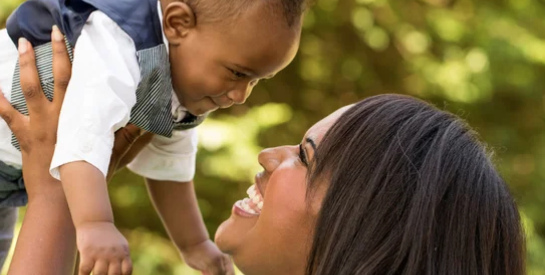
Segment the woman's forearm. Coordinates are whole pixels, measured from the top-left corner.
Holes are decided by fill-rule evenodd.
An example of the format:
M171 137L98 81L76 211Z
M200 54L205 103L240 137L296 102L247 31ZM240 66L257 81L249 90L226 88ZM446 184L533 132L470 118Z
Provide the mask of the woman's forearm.
M70 215L67 203L62 190L60 182L56 182L58 188L47 193L29 199L29 203L19 236L17 242L13 259L9 268L8 275L26 275L30 274L51 275L68 275L73 274L75 257L76 255L75 232ZM51 177L50 181L55 181Z

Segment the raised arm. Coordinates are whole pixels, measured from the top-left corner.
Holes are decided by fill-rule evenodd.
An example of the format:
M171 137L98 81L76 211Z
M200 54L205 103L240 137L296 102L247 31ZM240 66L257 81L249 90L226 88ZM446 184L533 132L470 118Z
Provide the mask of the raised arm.
M53 275L72 274L74 266L75 255L75 233L64 194L60 182L51 177L49 171L49 165L53 154L56 137L57 122L67 84L70 78L71 66L61 33L53 31L53 47L54 59L53 63L55 79L55 97L53 102L48 102L41 89L35 62L34 52L30 44L25 40L21 40L19 45L21 77L21 83L29 110L29 117L24 116L16 111L0 92L0 115L7 123L18 139L21 146L23 161L23 173L29 202L25 218L17 242L14 256L8 272L9 275L25 275L30 274Z
M22 151L23 161L23 171L26 187L29 197L29 202L25 218L20 232L13 259L8 274L13 275L25 275L29 274L54 275L73 274L74 264L76 252L74 227L61 183L50 175L49 169L55 147L59 115L64 98L71 75L71 64L69 60L61 32L58 40L53 39L53 63L55 83L55 97L51 103L43 95L38 77L32 46L25 40L21 41L20 51L21 83L29 111L29 116L24 116L16 111L0 93L0 117L5 120L18 139ZM119 160L142 132L133 125L129 125L116 132L112 160Z

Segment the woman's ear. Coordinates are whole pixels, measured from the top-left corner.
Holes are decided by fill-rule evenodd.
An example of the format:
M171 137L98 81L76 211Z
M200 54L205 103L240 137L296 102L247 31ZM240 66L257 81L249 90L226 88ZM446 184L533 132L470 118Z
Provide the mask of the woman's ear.
M163 12L163 23L164 33L166 37L171 45L176 45L180 43L181 39L185 38L190 31L196 27L196 19L195 14L192 8L184 2L180 1L175 1L167 5Z

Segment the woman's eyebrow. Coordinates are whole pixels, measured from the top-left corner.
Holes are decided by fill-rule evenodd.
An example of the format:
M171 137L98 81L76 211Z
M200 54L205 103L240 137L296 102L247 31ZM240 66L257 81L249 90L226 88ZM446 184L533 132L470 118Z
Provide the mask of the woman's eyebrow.
M309 137L308 137L305 139L308 144L309 142L312 147L315 152L317 147L316 145L314 141L314 140Z

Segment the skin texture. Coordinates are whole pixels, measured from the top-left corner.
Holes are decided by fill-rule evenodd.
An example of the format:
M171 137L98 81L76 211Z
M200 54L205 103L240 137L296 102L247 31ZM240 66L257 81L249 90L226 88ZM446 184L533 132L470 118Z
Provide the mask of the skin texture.
M260 215L256 217L245 217L238 215L233 211L231 217L221 225L216 234L216 243L221 250L231 255L236 265L247 275L259 274L263 275L274 274L303 274L312 238L312 232L325 190L320 187L308 202L307 197L307 183L306 179L308 164L312 164L314 156L314 145L318 146L327 131L341 114L350 106L346 106L333 113L310 128L301 141L301 146L283 146L264 150L258 155L258 160L264 170L256 176L256 184L263 197L263 209ZM305 151L301 155L300 147Z
M224 26L222 22L197 24L199 21L191 7L181 1L168 1L162 0L164 34L169 42L170 62L174 89L181 103L193 114L199 115L213 111L219 108L227 108L235 104L243 104L250 94L253 88L260 80L270 78L286 67L294 58L299 47L300 25L288 28L278 16L270 13L265 0L248 7L239 17L225 19L233 20Z

